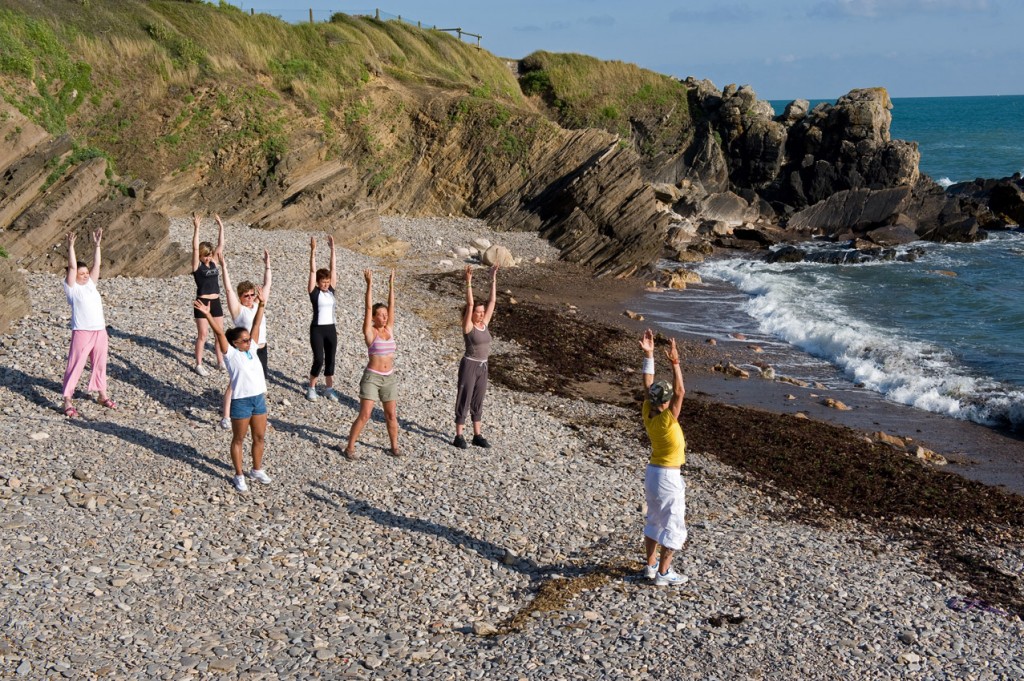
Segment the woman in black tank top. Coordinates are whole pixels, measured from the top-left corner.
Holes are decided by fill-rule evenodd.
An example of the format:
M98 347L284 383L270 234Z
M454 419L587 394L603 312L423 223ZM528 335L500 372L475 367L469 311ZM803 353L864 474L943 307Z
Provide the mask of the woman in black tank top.
M218 224L218 242L216 250L210 242L199 242L200 215L193 213L194 228L192 246L192 274L195 281L197 290L195 298L210 306L210 312L215 326L223 333L223 311L220 300L219 271L215 263L224 250L224 227L219 216L215 216ZM197 331L197 338L195 344L195 371L202 376L206 376L210 373L203 365L203 356L209 328L209 323L205 316L193 312ZM214 344L219 369L224 370L224 357L219 345Z

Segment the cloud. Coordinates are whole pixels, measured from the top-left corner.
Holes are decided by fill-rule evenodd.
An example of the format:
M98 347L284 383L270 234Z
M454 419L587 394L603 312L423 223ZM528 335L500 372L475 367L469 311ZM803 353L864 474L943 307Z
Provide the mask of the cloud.
M991 0L823 0L810 9L810 16L830 18L847 18L851 17L870 18L888 17L899 14L944 13L988 13L995 8Z
M519 32L538 33L548 31L563 31L570 30L579 25L591 27L613 27L616 23L615 18L609 15L595 15L576 19L575 21L563 20L557 20L551 21L543 25L533 24L520 25L512 27L512 30Z
M761 16L761 12L743 4L736 4L732 5L720 5L711 9L675 9L669 15L669 21L675 23L744 23L749 22Z
M585 17L579 20L579 23L586 26L605 27L610 27L616 24L615 18L609 15L599 15L597 16L593 16Z

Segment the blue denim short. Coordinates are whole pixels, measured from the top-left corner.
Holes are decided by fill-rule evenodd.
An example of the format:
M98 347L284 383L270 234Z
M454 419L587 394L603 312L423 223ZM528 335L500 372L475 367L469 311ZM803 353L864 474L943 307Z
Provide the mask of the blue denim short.
M259 395L242 398L232 398L230 406L230 419L246 419L256 415L262 415L268 412L264 393Z

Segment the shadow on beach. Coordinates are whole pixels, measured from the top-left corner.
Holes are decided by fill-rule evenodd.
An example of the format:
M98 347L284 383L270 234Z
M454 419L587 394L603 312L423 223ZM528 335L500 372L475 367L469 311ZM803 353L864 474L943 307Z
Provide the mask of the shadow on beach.
M109 421L99 421L80 419L68 419L67 424L86 430L120 439L129 444L142 447L157 455L185 463L193 468L214 478L220 479L229 475L232 469L227 462L204 455L195 448L181 442L167 439L123 424Z
M19 394L32 404L46 408L54 408L54 399L60 399L62 391L62 383L53 380L28 374L18 369L6 366L0 366L0 384ZM61 412L61 408L56 408L56 412ZM58 400L57 407L61 404Z
M406 532L414 532L434 536L450 543L455 547L471 551L485 559L527 576L533 581L557 574L570 579L590 572L591 568L570 565L552 566L539 566L529 559L506 560L507 550L489 541L477 538L462 530L453 528L427 520L403 515L375 507L342 491L314 482L311 486L320 491L307 490L306 495L312 499L328 504L337 510L364 517L380 525Z

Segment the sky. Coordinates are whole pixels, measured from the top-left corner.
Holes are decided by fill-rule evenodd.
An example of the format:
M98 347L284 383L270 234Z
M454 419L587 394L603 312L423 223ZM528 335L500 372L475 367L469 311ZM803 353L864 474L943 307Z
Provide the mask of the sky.
M583 53L605 60L621 60L671 76L707 78L720 88L731 83L751 85L762 100L834 99L856 88L882 86L894 97L1024 94L1024 0L637 0L522 0L494 3L477 0L379 0L382 18L398 17L438 28L460 27L465 31L482 35L481 46L500 57L521 58L537 50ZM326 0L229 0L234 6L274 15L291 22L308 21L311 9L315 21L327 21L332 13L373 14L376 7Z

